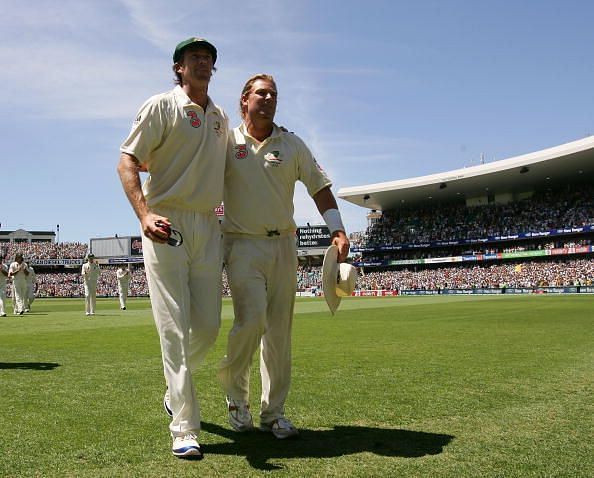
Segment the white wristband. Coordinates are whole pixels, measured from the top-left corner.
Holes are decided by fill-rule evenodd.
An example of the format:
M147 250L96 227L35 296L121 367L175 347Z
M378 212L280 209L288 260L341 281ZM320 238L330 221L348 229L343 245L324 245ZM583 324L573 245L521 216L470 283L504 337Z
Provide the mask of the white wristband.
M336 231L341 231L345 232L345 229L341 217L340 213L338 209L329 209L324 212L322 216L326 223L329 228L331 235Z

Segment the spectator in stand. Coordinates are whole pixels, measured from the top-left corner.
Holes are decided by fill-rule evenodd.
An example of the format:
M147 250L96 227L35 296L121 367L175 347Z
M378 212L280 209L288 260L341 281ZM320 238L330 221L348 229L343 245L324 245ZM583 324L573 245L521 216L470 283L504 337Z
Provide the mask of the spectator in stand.
M574 186L569 190L535 193L532 198L506 204L492 204L481 206L466 207L458 205L438 205L423 208L415 207L386 211L366 232L366 246L381 246L458 239L473 239L499 235L510 235L524 232L547 231L558 228L577 227L594 224L594 188L589 185L584 186Z

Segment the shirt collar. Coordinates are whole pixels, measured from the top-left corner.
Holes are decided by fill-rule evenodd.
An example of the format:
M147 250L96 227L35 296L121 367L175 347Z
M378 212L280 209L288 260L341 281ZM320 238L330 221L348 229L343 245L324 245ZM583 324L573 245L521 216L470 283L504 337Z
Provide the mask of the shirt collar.
M191 100L180 85L176 85L174 89L174 94L179 105L182 107L196 105L194 106L199 106ZM205 113L209 113L213 112L218 113L218 110L209 95L207 106Z
M273 123L273 128L271 133L270 136L266 138L263 142L268 141L275 138L280 136L283 132L276 124L277 123ZM245 136L259 143L261 142L259 141L254 138L248 133L247 128L244 122L243 121L239 127L241 133Z

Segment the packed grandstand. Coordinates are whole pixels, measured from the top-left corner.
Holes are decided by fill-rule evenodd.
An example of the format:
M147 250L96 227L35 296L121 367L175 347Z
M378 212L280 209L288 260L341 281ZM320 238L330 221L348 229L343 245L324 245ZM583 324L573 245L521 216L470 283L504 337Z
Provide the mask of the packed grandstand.
M465 266L442 267L431 269L415 270L406 268L401 270L371 272L360 274L357 286L358 292L383 290L396 292L408 290L426 291L444 289L475 290L479 288L527 288L536 291L548 287L594 286L594 258L585 258L538 262L522 261L469 267ZM39 272L36 267L36 297L83 297L83 285L80 272ZM321 293L321 268L317 266L300 266L298 272L298 292ZM104 297L117 297L116 266L104 266L98 281L97 294ZM143 266L133 267L129 296L133 297L148 296L148 288ZM223 290L225 295L230 295L225 273L223 271ZM10 298L10 288L6 289Z
M367 230L351 234L351 262L360 269L356 295L366 295L366 290L389 294L436 293L571 292L594 292L594 137L583 140L462 172L457 171L392 183L351 188L339 191L339 197L369 209ZM37 275L36 297L83 297L83 288L80 267L90 247L83 243L28 242L21 240L0 242L0 249L8 262L20 251L34 267ZM117 297L116 263L133 262L130 296L148 296L148 289L137 238L129 238L132 257L104 257L97 289L98 296ZM297 272L298 294L321 294L321 257L300 250L300 265ZM223 271L223 292L229 296L229 288Z
M511 239L524 231L547 230L576 230L594 223L594 187L581 187L577 189L567 188L507 206L477 206L464 211L455 206L445 205L423 210L408 209L386 214L372 224L353 244L354 253L352 260L361 269L357 289L391 291L496 288L528 288L590 286L594 285L594 260L592 250L593 233L570 233L533 239ZM43 266L43 259L81 259L87 254L88 245L79 243L14 243L5 246L4 251L9 260L19 251L32 263L37 272L37 297L80 297L84 292L79 270L55 270ZM298 292L321 291L321 266L312 263L298 268ZM103 266L97 289L99 296L117 296L116 265ZM508 238L490 243L474 243L449 247L439 246L416 249L414 245L427 241L449 241L481 237L486 234ZM142 264L134 265L130 296L147 296L148 288ZM446 257L453 261L457 257L491 257L482 261L446 262ZM419 258L440 258L435 264L420 264ZM223 287L225 294L230 294L223 272ZM393 248L408 243L408 248ZM464 223L464 217L472 219Z

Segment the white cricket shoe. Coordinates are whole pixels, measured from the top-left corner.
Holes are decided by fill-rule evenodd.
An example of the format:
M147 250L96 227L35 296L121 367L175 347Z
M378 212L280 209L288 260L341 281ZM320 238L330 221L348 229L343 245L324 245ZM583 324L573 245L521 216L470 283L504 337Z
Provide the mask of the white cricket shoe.
M268 423L261 422L260 427L260 431L270 432L278 439L284 439L292 437L297 436L299 433L297 429L289 420L284 417L280 417Z
M197 440L197 434L189 432L182 436L175 436L173 439L172 452L174 456L185 458L202 459L203 455Z
M226 397L226 401L228 409L229 422L233 429L239 432L244 432L254 429L253 422L251 413L249 409L249 404L244 401L231 399L230 397Z

